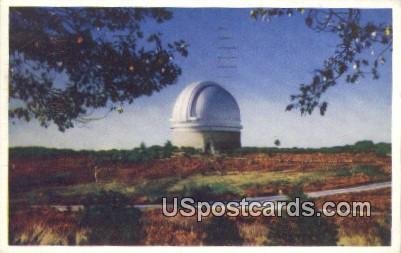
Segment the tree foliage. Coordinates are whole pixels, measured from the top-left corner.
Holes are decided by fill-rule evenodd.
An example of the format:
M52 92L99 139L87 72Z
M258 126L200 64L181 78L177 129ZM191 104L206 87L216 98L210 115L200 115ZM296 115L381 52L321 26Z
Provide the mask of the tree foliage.
M137 98L144 95L149 96L169 85L174 84L181 73L181 68L173 61L176 55L187 56L187 44L182 40L163 43L162 34L148 29L144 32L143 26L166 22L172 18L172 12L162 8L47 8L15 7L10 9L10 97L12 101L9 113L10 118L20 118L28 121L35 117L45 128L53 121L61 131L74 126L76 122L84 123L95 118L92 114L95 109L106 107L110 111L122 112L123 103L131 103Z
M369 75L374 79L379 79L379 66L385 62L384 52L392 49L392 26L389 24L378 24L371 22L361 22L361 10L357 9L314 9L292 8L279 9L265 8L251 10L251 17L260 20L268 21L273 18L284 16L302 15L305 21L305 25L309 28L319 33L329 33L336 34L339 40L335 48L333 55L323 61L323 66L314 70L311 82L300 84L299 93L290 96L291 102L285 110L299 109L302 115L307 114L312 114L315 108L319 109L321 115L324 115L327 109L328 102L321 100L322 95L331 87L337 85L342 78L348 83L356 83L362 78ZM373 46L380 46L380 50L377 54L373 50ZM367 51L373 55L373 59L365 56Z

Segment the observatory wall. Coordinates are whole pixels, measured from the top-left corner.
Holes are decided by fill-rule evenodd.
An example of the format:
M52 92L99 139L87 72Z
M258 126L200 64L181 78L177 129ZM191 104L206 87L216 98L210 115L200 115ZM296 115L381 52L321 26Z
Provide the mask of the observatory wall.
M203 131L187 130L185 131L174 131L172 134L172 141L175 146L184 147L192 147L203 150L208 146L213 146L214 149L219 150L229 150L239 148L241 147L241 132L219 131Z

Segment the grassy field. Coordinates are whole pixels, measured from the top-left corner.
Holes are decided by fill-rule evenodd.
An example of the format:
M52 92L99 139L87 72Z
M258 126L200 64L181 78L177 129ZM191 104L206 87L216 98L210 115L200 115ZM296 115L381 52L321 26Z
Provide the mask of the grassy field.
M18 194L10 201L15 203L26 202L30 204L47 203L74 203L79 204L80 200L86 195L99 193L103 190L107 190L121 193L128 197L133 203L150 203L159 202L163 196L190 196L196 194L203 194L209 198L214 199L227 199L240 198L244 196L269 195L275 195L280 191L285 193L287 189L294 185L303 185L305 189L328 189L334 186L338 186L337 182L347 185L354 185L369 182L376 182L390 179L390 175L383 172L380 168L373 166L358 166L349 168L329 168L316 171L307 171L303 172L295 171L230 171L223 174L219 173L207 175L195 174L184 178L175 176L158 179L140 179L135 182L130 183L126 183L115 181L100 183L89 183L66 186L46 187Z
M214 245L210 238L226 234L231 236L222 245L307 245L308 242L285 240L293 236L297 222L290 220L283 225L279 218L253 217L243 217L220 220L206 218L205 222L197 223L194 217L186 218L180 216L168 218L161 215L161 210L145 210L141 212L131 207L127 209L127 204L161 203L161 197L192 197L198 200L235 200L243 197L268 196L280 194L288 194L299 186L305 192L347 187L391 180L391 158L388 154L392 148L387 144L374 144L370 142L361 142L350 146L318 149L243 148L229 154L207 155L190 148L178 149L170 145L149 147L144 146L131 150L88 151L61 150L41 148L15 148L10 150L10 243L17 245L91 245L95 244L118 245ZM391 208L391 191L387 189L378 191L355 194L332 196L328 200L352 200L369 201L374 204L375 216L367 218L331 218L327 224L317 220L307 222L308 231L317 231L317 237L326 234L318 232L325 226L336 234L327 245L388 245L391 220L388 215ZM60 212L50 207L51 204L84 205L84 210L79 212ZM93 175L96 167L105 172L98 179ZM290 234L276 235L282 230ZM319 239L311 244L319 245ZM277 236L282 237L284 241L277 240ZM128 237L120 239L120 234ZM314 236L306 236L306 241ZM308 228L315 225L315 230Z
M24 210L15 211L11 217L11 234L10 243L21 245L31 244L38 245L84 245L88 244L89 229L79 225L79 213L69 212L61 213L51 209ZM376 246L389 244L390 222L388 214L391 207L391 191L386 189L361 193L334 195L329 198L320 198L315 201L318 206L325 200L338 201L365 200L369 199L376 213L371 217L364 217L326 218L338 226L338 236L337 245L354 246ZM152 209L143 212L141 219L143 234L140 240L132 243L134 245L206 245L205 238L212 228L208 226L210 218L206 217L204 222L196 222L195 217L184 217L178 216L171 218L167 218L161 215L160 210ZM273 217L242 217L231 219L237 228L244 245L270 245L274 244L269 234L277 218Z

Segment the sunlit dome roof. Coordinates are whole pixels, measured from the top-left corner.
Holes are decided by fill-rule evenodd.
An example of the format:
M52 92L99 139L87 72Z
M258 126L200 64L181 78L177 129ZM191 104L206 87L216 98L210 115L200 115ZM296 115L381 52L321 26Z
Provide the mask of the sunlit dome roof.
M183 90L178 97L175 104L171 120L173 129L192 129L218 131L240 131L241 127L240 115L240 111L237 103L233 96L226 90L216 83L208 81L206 82L202 82L192 83Z

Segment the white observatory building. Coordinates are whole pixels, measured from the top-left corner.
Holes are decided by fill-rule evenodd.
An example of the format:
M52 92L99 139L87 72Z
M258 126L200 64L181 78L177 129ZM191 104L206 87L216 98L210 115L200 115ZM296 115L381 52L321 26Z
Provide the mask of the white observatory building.
M176 101L174 107L171 120L172 138L173 145L180 147L193 147L211 153L217 151L233 149L241 147L241 123L239 106L233 96L226 90L217 83L208 81L204 82L199 82L190 84L181 92Z

